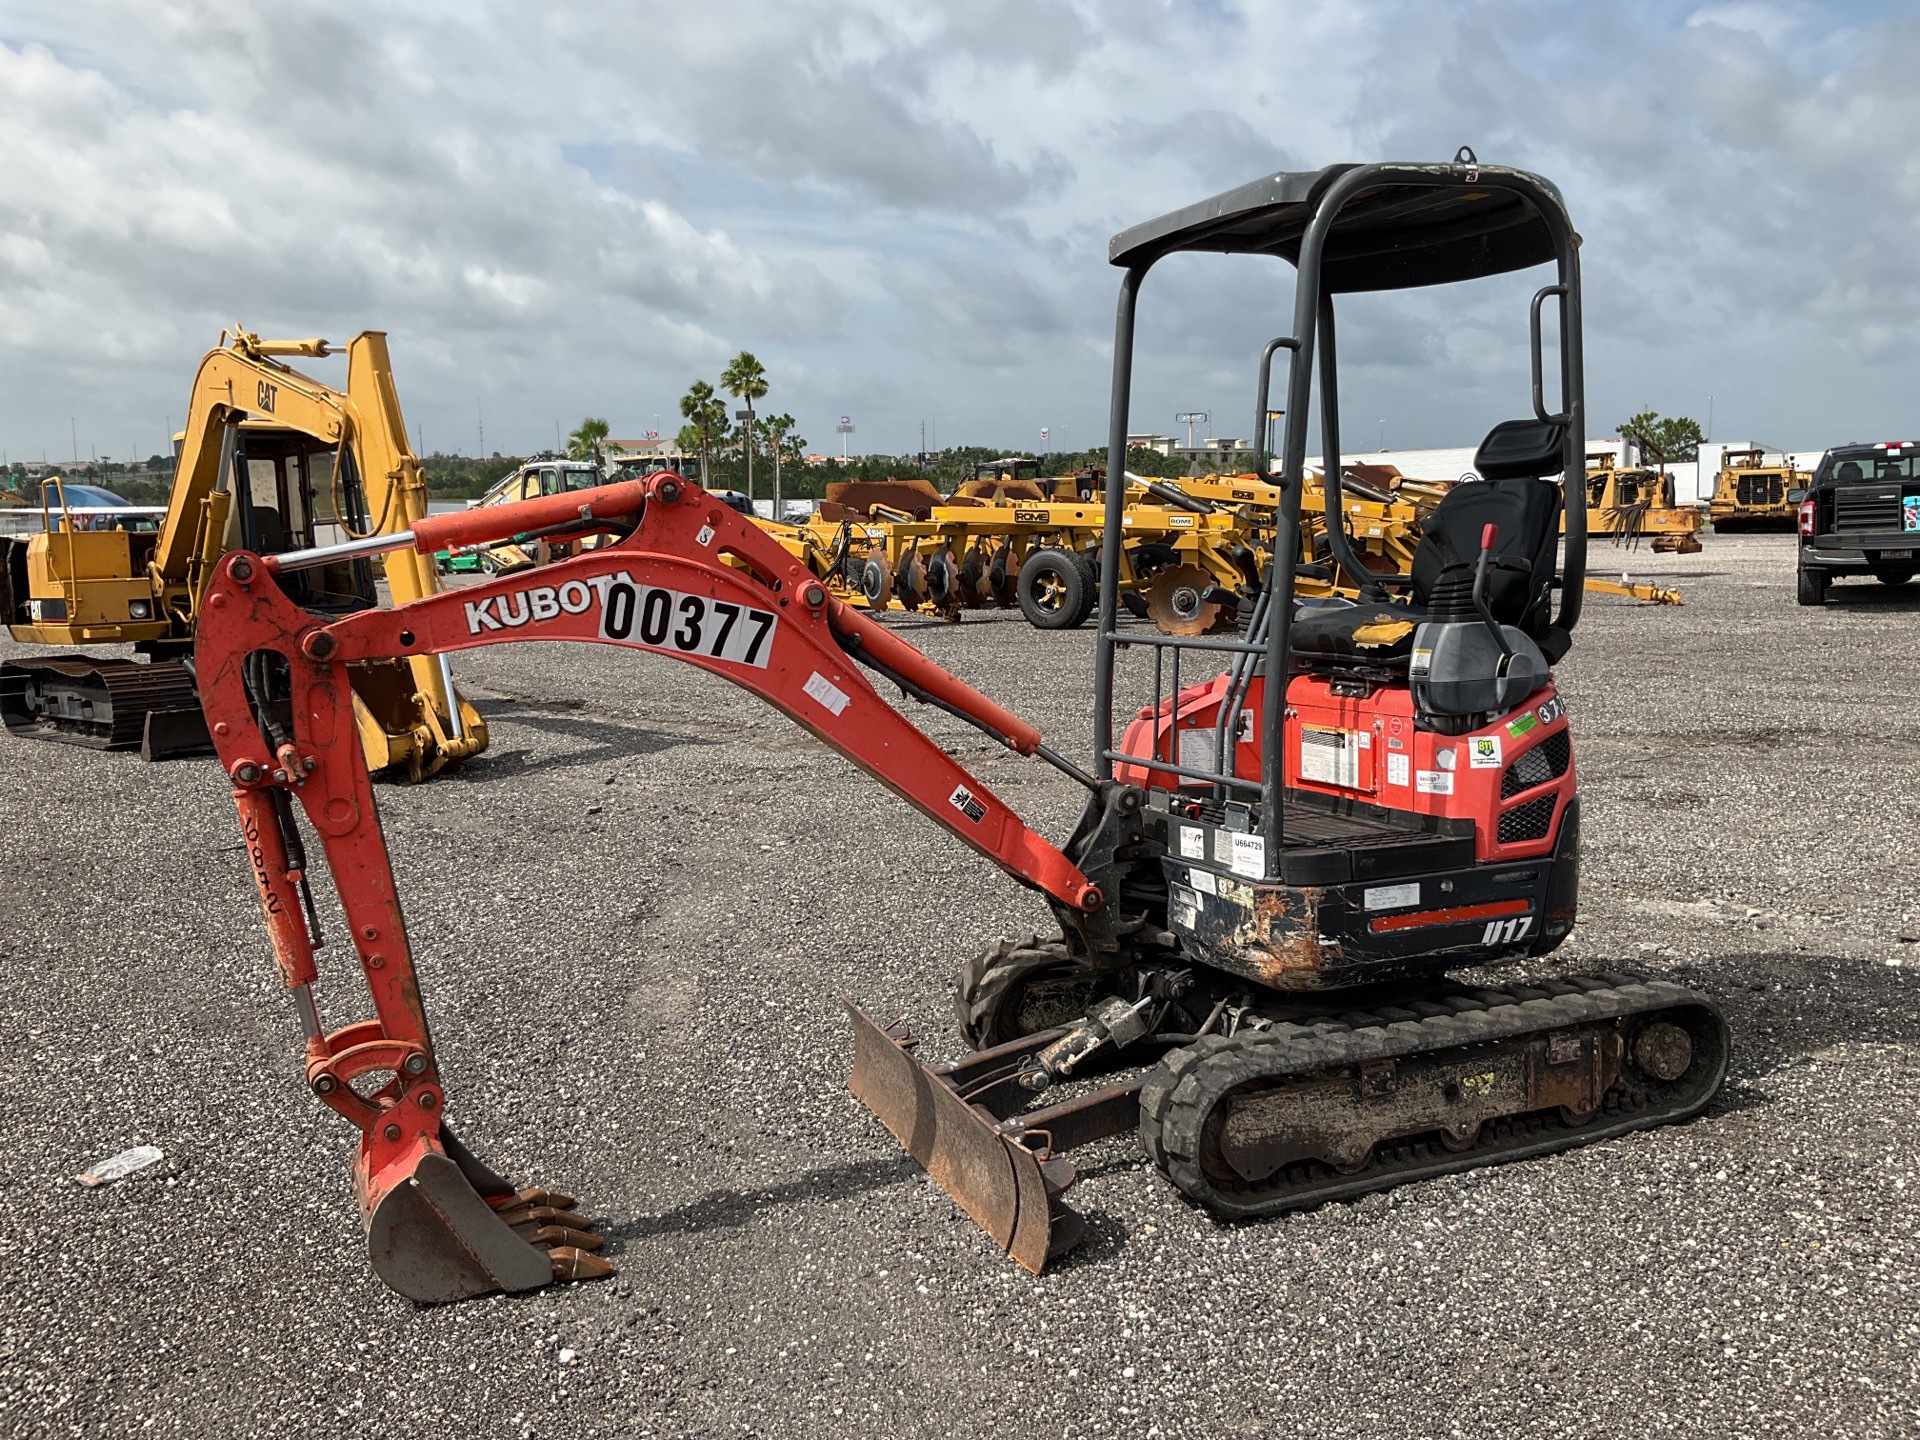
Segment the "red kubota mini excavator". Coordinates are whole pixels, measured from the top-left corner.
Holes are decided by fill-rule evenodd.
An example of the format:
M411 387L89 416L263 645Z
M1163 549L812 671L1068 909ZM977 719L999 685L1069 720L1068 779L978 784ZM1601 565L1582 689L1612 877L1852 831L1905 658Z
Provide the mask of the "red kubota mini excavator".
M1296 606L1292 554L1282 546L1241 637L1176 638L1118 626L1123 486L1107 489L1091 769L1058 755L1028 726L832 595L777 544L698 486L672 474L418 522L411 532L270 557L233 552L219 562L198 630L198 673L210 730L232 784L274 947L305 1027L310 1088L363 1132L356 1181L375 1269L400 1294L431 1302L610 1272L587 1222L564 1195L512 1188L456 1141L352 711L351 664L529 639L605 642L684 660L756 692L1049 901L1061 935L995 946L961 972L957 1003L973 1056L933 1066L854 1008L854 1090L1002 1247L1035 1272L1078 1240L1081 1221L1064 1203L1074 1144L1136 1128L1148 1154L1182 1191L1221 1217L1254 1217L1487 1163L1541 1154L1698 1113L1724 1077L1728 1036L1712 1001L1681 986L1610 974L1492 988L1448 981L1448 969L1551 952L1575 923L1579 809L1567 716L1551 676L1579 617L1585 556L1580 291L1576 236L1552 185L1461 152L1451 164L1373 164L1271 176L1116 236L1110 258L1121 270L1108 474L1124 470L1136 296L1162 257L1191 250L1275 255L1296 267L1292 325L1259 359L1254 434L1264 433L1273 356L1287 354L1282 534L1297 526L1316 368L1332 555L1360 591L1359 601ZM1478 478L1454 487L1427 522L1411 576L1377 576L1360 563L1344 530L1333 319L1339 294L1445 284L1537 266L1556 270L1531 301L1533 416L1495 426L1478 451ZM423 552L526 534L572 538L599 533L612 542L530 574L338 619L300 609L282 583L301 568L406 545ZM1041 838L880 695L867 672L1064 771L1090 792L1083 820L1062 847ZM318 931L298 810L326 852L374 1015L329 1031L313 997ZM1542 313L1557 316L1558 407L1548 409ZM1123 668L1145 700L1118 736Z

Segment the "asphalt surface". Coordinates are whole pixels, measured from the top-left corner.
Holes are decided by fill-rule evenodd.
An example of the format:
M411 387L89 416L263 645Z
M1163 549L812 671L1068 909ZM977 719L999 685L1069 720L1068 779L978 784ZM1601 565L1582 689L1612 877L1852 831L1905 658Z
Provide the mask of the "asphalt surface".
M705 1436L1882 1436L1920 1431L1920 1017L1920 868L1915 852L1920 597L1849 582L1821 612L1794 605L1789 537L1713 537L1700 556L1595 555L1684 590L1680 610L1595 597L1562 674L1586 794L1583 916L1549 969L1630 968L1700 984L1721 1000L1736 1035L1731 1081L1697 1122L1256 1225L1220 1226L1188 1205L1125 1138L1082 1154L1086 1246L1043 1279L1015 1269L843 1090L851 1049L839 995L913 1022L931 1056L957 1053L949 976L984 941L1047 927L1043 906L771 709L685 666L624 652L524 645L459 658L456 671L489 717L492 748L458 777L380 792L457 1126L473 1149L517 1178L572 1190L606 1227L617 1280L427 1310L385 1291L367 1265L348 1178L354 1134L303 1089L298 1024L273 968L227 793L211 761L161 765L0 737L6 839L0 922L0 1432L8 1435ZM1090 716L1090 635L1035 633L1012 614L900 628L1080 756ZM927 726L1043 831L1064 838L1079 804L1070 783L922 710ZM163 1164L97 1192L70 1177L140 1141L163 1148ZM330 1024L359 1017L359 978L326 950L321 1001Z

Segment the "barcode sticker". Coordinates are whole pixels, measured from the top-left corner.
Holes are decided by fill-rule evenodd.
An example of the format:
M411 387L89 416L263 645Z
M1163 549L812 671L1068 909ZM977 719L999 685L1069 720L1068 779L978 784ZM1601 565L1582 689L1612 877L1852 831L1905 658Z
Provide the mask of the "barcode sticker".
M1258 835L1234 833L1232 837L1232 855L1229 867L1236 873L1252 878L1262 878L1265 868L1265 858L1264 838Z

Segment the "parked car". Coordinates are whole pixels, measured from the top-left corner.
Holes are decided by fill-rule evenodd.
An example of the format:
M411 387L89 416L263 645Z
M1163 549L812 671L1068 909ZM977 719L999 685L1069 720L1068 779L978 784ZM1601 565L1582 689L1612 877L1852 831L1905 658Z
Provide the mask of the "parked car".
M1883 442L1875 444L1848 444L1825 452L1808 487L1788 491L1788 499L1798 505L1797 601L1802 605L1823 605L1831 581L1845 576L1870 576L1889 587L1907 584L1916 574L1916 549L1920 549L1920 442Z

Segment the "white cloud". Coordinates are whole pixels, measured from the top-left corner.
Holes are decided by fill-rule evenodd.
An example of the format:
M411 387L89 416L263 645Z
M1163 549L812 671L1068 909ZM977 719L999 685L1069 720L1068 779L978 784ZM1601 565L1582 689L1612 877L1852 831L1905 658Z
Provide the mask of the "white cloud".
M404 402L435 444L468 435L481 396L491 445L535 446L588 410L636 429L743 346L769 363L777 402L817 438L854 410L863 444L905 449L933 414L943 439L1017 444L1047 424L1060 445L1102 438L1114 283L1105 239L1124 226L1273 169L1376 156L1443 157L1465 140L1486 160L1537 167L1561 183L1587 244L1589 393L1600 424L1642 404L1698 414L1711 392L1720 426L1803 445L1904 424L1899 320L1920 298L1909 238L1920 218L1919 24L1907 17L1845 19L1802 4L1721 3L1671 17L1620 7L1371 0L1351 5L985 0L744 0L727 8L563 3L490 6L15 0L0 33L0 446L64 451L68 415L107 453L151 449L222 324L300 334L389 330ZM1484 311L1446 296L1357 304L1342 329L1355 433L1407 444L1456 442L1524 402L1524 284ZM1284 268L1196 259L1169 264L1148 283L1135 424L1163 428L1176 408L1209 408L1226 434L1247 429L1257 352L1290 311Z

